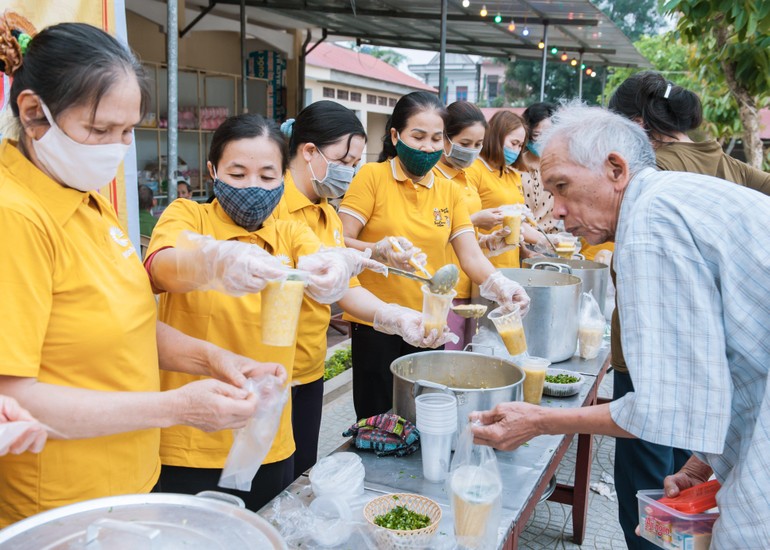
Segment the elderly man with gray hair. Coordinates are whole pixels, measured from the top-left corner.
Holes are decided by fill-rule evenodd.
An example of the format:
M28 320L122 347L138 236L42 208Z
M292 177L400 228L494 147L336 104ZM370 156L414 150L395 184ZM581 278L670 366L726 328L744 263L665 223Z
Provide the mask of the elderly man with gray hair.
M717 497L721 517L714 526L712 548L767 548L770 543L770 396L770 227L770 197L716 178L689 173L656 171L654 152L643 130L636 124L604 109L571 104L554 114L553 127L539 138L544 147L541 165L544 187L554 195L554 214L571 233L583 236L590 244L616 241L615 266L618 283L618 303L623 330L622 343L635 391L611 403L579 409L544 408L519 402L505 403L488 412L473 413L484 425L473 428L476 442L508 451L541 434L595 433L619 437L636 437L658 444L692 450L696 454L681 471L665 481L668 496L707 479L712 470L722 485Z

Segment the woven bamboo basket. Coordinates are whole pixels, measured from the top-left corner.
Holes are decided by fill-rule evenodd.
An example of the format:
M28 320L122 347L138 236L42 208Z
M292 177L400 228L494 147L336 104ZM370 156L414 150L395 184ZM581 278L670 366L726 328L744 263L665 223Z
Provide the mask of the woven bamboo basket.
M423 548L429 545L430 541L435 534L442 516L441 508L435 501L417 494L397 493L380 496L367 503L364 509L364 515L369 524L373 527L376 540L378 544L378 549L385 550L399 550ZM376 525L373 521L376 517L387 513L397 506L403 506L414 512L428 516L431 520L430 525L422 529L410 530L396 530L384 528Z

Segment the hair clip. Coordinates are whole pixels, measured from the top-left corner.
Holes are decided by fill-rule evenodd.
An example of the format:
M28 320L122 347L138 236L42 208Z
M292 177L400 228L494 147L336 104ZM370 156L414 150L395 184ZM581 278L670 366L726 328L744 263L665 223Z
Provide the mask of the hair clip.
M294 118L290 118L283 122L280 127L280 131L289 139L292 137L295 120Z
M20 33L17 38L22 56L26 54L27 51L32 38L29 34L25 33Z
M668 82L667 87L663 96L666 99L668 99L671 91L672 89L672 84L669 83Z

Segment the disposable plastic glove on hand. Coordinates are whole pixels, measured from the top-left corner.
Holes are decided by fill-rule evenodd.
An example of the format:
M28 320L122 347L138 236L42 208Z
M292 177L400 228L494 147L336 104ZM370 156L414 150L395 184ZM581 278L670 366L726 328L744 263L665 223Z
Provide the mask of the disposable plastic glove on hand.
M521 317L525 316L528 311L530 299L522 286L518 283L507 278L500 271L494 271L480 286L479 291L481 296L485 298L496 302L505 308L509 308L514 304L519 304Z
M457 343L459 340L458 336L453 334L446 325L440 335L436 329L432 329L425 337L422 315L420 312L395 304L387 304L375 312L373 327L377 331L385 334L401 336L404 341L412 346L424 348L436 348L448 342Z
M520 245L518 244L513 245L505 242L505 237L511 233L510 228L504 227L487 235L479 235L479 244L483 251L486 257L493 257L515 249Z
M305 271L309 273L305 292L312 298L320 303L330 304L342 298L347 291L351 277L357 275L364 269L370 269L382 273L388 272L386 266L370 259L371 251L361 252L353 249L340 247L324 249L314 254L301 257L297 264L298 269Z
M197 284L197 290L214 290L234 296L260 292L269 281L279 281L285 279L287 272L281 262L257 245L233 241L221 241L208 236L198 234L185 230L179 236L176 243L177 273L180 280Z
M395 250L390 240L391 237L386 237L376 243L372 254L372 258L377 261L399 269L411 272L416 272L415 268L409 261L413 259L414 263L421 266L425 266L427 262L427 256L419 248L415 247L408 239L401 237L395 237L403 251L401 252Z

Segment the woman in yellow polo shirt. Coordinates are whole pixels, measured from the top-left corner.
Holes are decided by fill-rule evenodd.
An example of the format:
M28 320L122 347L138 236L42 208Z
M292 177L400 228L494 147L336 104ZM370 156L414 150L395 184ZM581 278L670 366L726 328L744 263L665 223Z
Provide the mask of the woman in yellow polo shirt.
M447 246L450 242L463 268L473 282L479 283L481 294L507 306L517 301L526 309L529 299L521 286L498 273L481 251L459 186L435 175L432 170L443 153L446 109L435 95L425 92L414 92L402 97L397 103L387 126L379 162L364 165L354 179L340 207L346 244L360 250L372 250L374 257L404 266L403 257L394 258L388 237L395 236L403 238L412 257L417 258L416 249L409 249L414 244L426 254L427 268L431 272L450 262ZM381 413L391 409L393 382L389 367L393 360L403 355L421 351L396 337L378 333L362 319L349 317L353 322L352 343L354 407L359 418ZM385 302L398 302L417 311L422 308L422 294L419 283L364 271L358 278L363 286Z
M468 182L465 170L475 162L481 151L486 130L488 125L483 113L475 104L465 101L457 101L447 106L447 119L444 137L444 154L433 169L434 175L451 181L459 186L474 228L489 230L503 222L503 211L498 208L482 209L482 204L476 187ZM453 333L457 334L460 340L456 343L448 342L444 349L461 349L472 339L472 323L450 311L448 319L448 324ZM470 302L471 284L470 278L461 269L459 281L455 288L457 295L452 304L466 304ZM450 243L448 249L452 264L459 264L459 261Z
M343 227L337 212L328 201L339 198L347 191L363 152L366 141L366 132L354 112L333 101L318 101L303 109L295 119L290 119L281 126L288 139L290 165L285 177L285 193L272 215L277 219L294 220L308 225L326 247L344 247ZM326 337L330 319L330 306L306 297L303 301L292 379L292 425L296 449L294 457L294 478L298 477L316 462L323 400L323 373L327 346ZM378 311L383 312L377 317L378 323L384 318L400 318L400 322L392 327L395 334L420 347L436 347L442 344L449 333L423 336L422 317L420 312L385 303L362 287L355 278L339 304L343 310L372 323ZM389 317L381 314L388 311L395 313Z
M249 290L249 284L229 288L229 294L210 291L209 273L224 270L237 283L239 274L247 273L269 279L292 267L310 272L307 291L316 301L327 303L335 301L347 291L349 281L364 265L363 254L342 248L319 251L321 243L306 224L269 217L283 195L283 178L287 165L286 144L277 126L259 115L247 114L228 118L212 136L208 166L217 198L210 205L177 199L164 212L154 230L145 261L154 286L160 293L159 318L187 334L201 338L248 357L271 360L284 365L291 374L295 356L295 345L281 347L262 344L262 335L272 329L262 325L262 294ZM230 430L208 433L184 426L161 430L161 491L193 493L216 488L233 441L233 434ZM291 424L291 404L290 400L283 410L277 435L248 492L231 490L246 502L248 508L256 511L294 480L293 455L295 449ZM179 373L162 373L161 386L169 389L178 387L195 378L191 375ZM238 265L240 258L248 258L256 252L259 262ZM212 258L223 259L213 270L204 265Z
M254 362L183 334L157 321L155 301L145 272L111 204L97 192L114 178L147 104L149 84L139 63L117 40L101 30L85 24L65 23L49 27L30 39L31 28L7 27L11 22L4 13L0 38L0 62L13 80L9 101L19 135L19 142L5 139L0 147L0 257L4 258L0 278L0 312L4 323L0 332L0 394L11 396L40 421L68 439L50 439L40 454L7 455L0 458L0 527L48 509L93 498L151 491L159 476L159 428L183 423L209 430L243 426L257 408L256 398L239 388L216 380L192 383L173 391L160 392L158 368L209 374L241 385L245 380L242 370L253 376L264 372L282 375L283 367ZM20 50L24 57L12 58Z
M480 157L466 171L466 177L469 183L477 189L483 209L494 209L506 205L525 204L521 183L521 174L513 167L526 143L526 130L522 118L510 111L499 111L489 120L489 127L485 135ZM520 267L519 246L490 258L493 265L500 268ZM521 229L524 239L539 239L538 235L524 223ZM490 230L482 229L480 233L489 234ZM492 228L499 229L501 225L497 225Z

